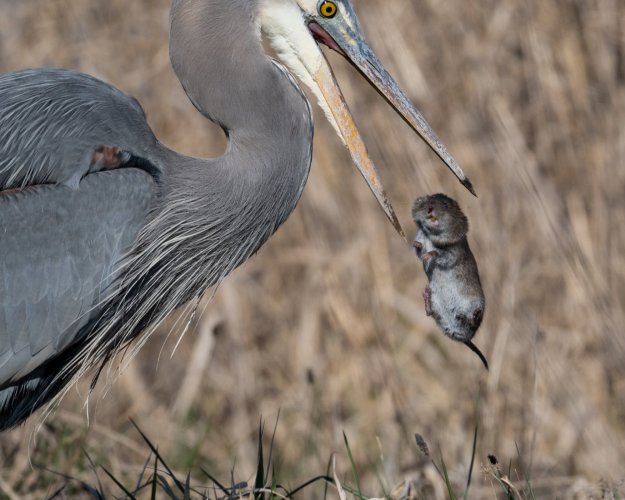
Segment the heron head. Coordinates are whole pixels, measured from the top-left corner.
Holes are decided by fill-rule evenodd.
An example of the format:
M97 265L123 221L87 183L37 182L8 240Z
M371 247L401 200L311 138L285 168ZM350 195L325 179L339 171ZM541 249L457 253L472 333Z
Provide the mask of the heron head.
M456 176L464 186L474 193L472 185L456 161L428 124L387 71L366 42L360 25L350 0L261 0L259 4L260 24L281 61L315 94L323 111L349 150L353 160L397 231L403 236L401 227L385 194L381 183L352 118L342 93L320 46L324 45L344 56L364 76L436 153Z

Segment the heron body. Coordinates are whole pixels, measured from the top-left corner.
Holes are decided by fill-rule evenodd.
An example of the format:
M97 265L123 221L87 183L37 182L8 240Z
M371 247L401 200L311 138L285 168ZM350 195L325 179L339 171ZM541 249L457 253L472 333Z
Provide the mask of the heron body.
M138 102L107 83L77 72L60 69L33 69L0 75L0 430L15 426L60 393L89 367L103 363L144 331L154 329L171 310L197 297L254 254L294 210L303 190L311 165L313 125L310 105L290 71L310 86L390 219L400 228L352 122L316 42L327 35L326 45L339 40L321 26L335 18L360 33L350 1L322 2L311 0L176 0L172 1L170 53L175 72L196 109L225 130L229 141L225 155L212 159L193 158L173 152L156 139ZM288 69L263 52L259 26L266 32ZM465 184L469 185L442 145L429 143ZM338 8L332 17L321 16L328 3Z

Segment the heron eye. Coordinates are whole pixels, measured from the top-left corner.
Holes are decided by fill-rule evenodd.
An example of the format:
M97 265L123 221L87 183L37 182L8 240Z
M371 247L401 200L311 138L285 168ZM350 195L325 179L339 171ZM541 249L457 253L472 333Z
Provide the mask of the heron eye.
M319 7L319 11L322 16L326 18L330 18L334 17L337 12L337 6L334 2L330 1L323 1Z

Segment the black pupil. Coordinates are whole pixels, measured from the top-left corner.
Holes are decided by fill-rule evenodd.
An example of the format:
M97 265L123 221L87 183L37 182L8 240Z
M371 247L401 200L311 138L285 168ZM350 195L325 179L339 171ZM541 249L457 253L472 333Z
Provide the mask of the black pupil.
M333 12L333 7L330 5L326 5L325 9L325 13L329 15L331 15Z

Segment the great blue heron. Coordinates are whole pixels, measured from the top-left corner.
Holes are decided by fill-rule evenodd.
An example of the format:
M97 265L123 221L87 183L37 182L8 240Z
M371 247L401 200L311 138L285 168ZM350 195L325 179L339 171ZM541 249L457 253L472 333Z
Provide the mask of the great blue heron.
M108 84L81 73L59 69L31 69L0 75L0 430L15 426L57 395L89 367L101 363L147 329L153 329L171 310L197 297L254 254L294 210L310 171L313 128L310 106L292 74L310 88L391 222L403 234L320 46L325 44L350 60L430 146L469 190L473 189L461 169L366 44L350 0L173 0L171 11L170 58L185 91L199 112L222 127L229 139L226 154L216 159L189 158L169 150L155 138L137 101ZM264 53L260 30L264 32L284 66Z

